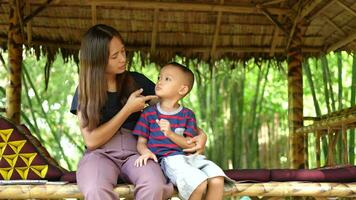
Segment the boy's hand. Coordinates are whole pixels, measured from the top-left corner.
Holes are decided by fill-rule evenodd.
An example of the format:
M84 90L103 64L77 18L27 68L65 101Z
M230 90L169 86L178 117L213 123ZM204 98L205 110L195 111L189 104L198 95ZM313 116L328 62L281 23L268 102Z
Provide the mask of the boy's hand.
M136 160L134 165L137 167L145 166L147 163L148 159L151 159L155 161L156 162L158 162L158 160L156 156L156 155L151 152L147 152L149 153L146 153L142 155Z
M195 143L195 146L191 148L185 149L182 150L185 152L199 154L204 154L206 141L207 141L207 136L199 127L198 130L199 134L196 136L192 138L189 138L187 142L188 144Z
M164 119L159 119L161 120L156 119L156 123L159 125L160 129L164 134L164 135L168 137L169 134L172 133L171 127L170 126L170 122L168 120Z

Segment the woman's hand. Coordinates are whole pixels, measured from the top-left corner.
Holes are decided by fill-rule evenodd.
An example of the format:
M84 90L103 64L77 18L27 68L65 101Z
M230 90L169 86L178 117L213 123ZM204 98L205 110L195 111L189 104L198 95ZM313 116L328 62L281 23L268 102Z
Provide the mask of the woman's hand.
M141 89L138 90L132 93L129 97L125 105L126 109L128 109L130 113L138 112L139 111L144 109L146 105L146 101L149 101L153 99L157 99L158 97L155 95L142 96L141 94L143 91L142 87Z
M203 154L205 149L205 145L207 140L207 136L206 135L200 128L197 128L198 132L198 135L193 138L191 138L187 141L190 145L190 143L195 143L195 146L191 148L185 149L182 150L185 152L199 154Z
M156 155L151 152L148 152L142 155L136 160L134 165L137 167L145 166L147 163L148 159L151 159L155 161L156 162L158 162L158 160L156 156Z

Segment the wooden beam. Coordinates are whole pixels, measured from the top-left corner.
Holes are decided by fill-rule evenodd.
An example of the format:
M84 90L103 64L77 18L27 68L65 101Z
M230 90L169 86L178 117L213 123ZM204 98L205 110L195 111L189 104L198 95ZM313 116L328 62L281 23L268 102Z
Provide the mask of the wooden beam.
M333 4L337 1L336 0L332 0L322 6L318 11L317 9L317 11L310 14L308 18L308 21L312 21L321 14Z
M215 31L214 33L212 45L210 53L210 56L214 61L216 57L216 49L219 33L221 22L222 13L223 12L219 11L217 17L216 25L215 27ZM224 1L225 0L220 0L220 4L223 5Z
M271 13L268 12L268 10L260 5L256 5L256 9L257 7L259 11L260 9L260 13L261 12L274 24L281 30L283 31L286 36L290 35L289 34L289 31L286 29L284 27L278 20L273 17Z
M243 6L227 5L223 5L207 3L194 3L172 2L150 1L126 0L90 0L87 2L91 3L95 2L99 5L106 5L117 6L121 7L143 9L141 8L150 9L154 9L173 10L194 11L219 12L224 12L246 14L255 14L261 11L254 6ZM291 13L289 9L270 7L266 7L266 10L270 13L274 15L280 14L281 15L287 15Z
M356 17L356 11L351 8L351 6L347 5L341 0L336 0L337 3L346 10L348 11Z
M55 31L59 29L69 29L74 32L73 33L83 32L87 29L83 29L79 28L78 29L72 28L67 28L58 26L50 27L44 26L38 27L36 26L32 28L37 31L46 30L51 31ZM263 35L265 34L263 34L240 33L232 36L235 37L244 39L247 38L251 39L250 38L254 39L256 37L273 37L273 34ZM319 35L309 35L304 37L304 39L318 40L322 40L326 37ZM123 35L128 35L132 34L145 33L145 34L150 33L145 31L140 32L136 31L121 31L120 33ZM213 37L213 34L194 33L188 32L190 33L186 33L186 35L194 35L197 37L205 37L209 36ZM160 30L159 34L163 33L167 35L167 36L171 36L175 34L179 34L181 32L173 32L167 31L161 32ZM6 42L7 40L5 35L0 35L0 40ZM219 37L229 37L233 35L225 34L221 34L220 32ZM284 36L279 34L276 38L280 40L284 38ZM0 29L4 28L8 27L4 25L0 25ZM57 43L57 46L61 46L61 45L64 41L59 42L61 43ZM78 42L79 44L79 40L77 40Z
M18 19L18 24L20 28L22 39L24 42L25 36L24 25L22 16L23 14L22 10L23 11L24 9L23 8L24 5L21 1L21 6L19 0L16 0L16 12ZM20 11L21 9L21 13Z
M324 36L324 44L325 44L323 49L325 50L323 51L327 51L328 47L328 46L332 46L334 44L330 44L326 42L325 41L328 40L333 36L334 32L332 32L332 33L325 36ZM349 29L349 25L348 27L350 21L352 21L352 19L350 20L348 20L348 24L345 25L340 27L343 31L344 29L345 26L348 30ZM351 5L347 5L347 7L354 7L356 4L356 2L352 3ZM333 17L336 17L343 13L344 12L346 11L342 11L340 12L335 16ZM349 32L353 32L352 29L351 31L347 31ZM335 0L336 3L339 0ZM341 39L346 37L344 36ZM346 6L346 4L343 5ZM352 42L353 41L349 42L352 43ZM347 38L347 35L346 36Z
M287 1L285 0L269 0L271 1L267 1L261 4L261 6L265 6L263 7L267 6L281 3Z
M279 37L278 36L280 32L280 30L277 26L276 28L275 26L274 31L271 44L271 50L269 55L272 57L273 57L275 53L275 49L278 43L280 42L281 38ZM277 18L278 21L281 21L283 17L284 16L279 15ZM285 3L281 3L281 6L285 5L283 4Z
M156 50L156 44L158 28L158 17L159 11L156 7L156 9L154 9L153 23L152 28L151 45L151 54L154 54Z
M291 40L293 39L295 30L297 25L297 24L301 18L301 7L298 7L300 8L298 10L296 18L294 20L293 25L288 38L286 48L288 50L290 46ZM301 2L300 0L299 5L300 6L302 5L301 4L302 0Z
M47 0L47 1L37 8L35 11L24 18L23 23L26 24L28 22L34 17L50 5L53 0Z
M235 53L243 53L247 52L252 53L254 52L259 53L270 53L270 47L268 46L258 47L234 46L232 47L217 47L217 52L226 53L230 52ZM197 46L184 46L176 47L172 48L171 46L159 46L161 47L156 47L156 51L181 51L188 50L194 52L211 52L211 47L205 46L207 47ZM41 45L45 46L63 48L76 50L80 50L80 43L74 44L66 44L61 41L49 41L37 40L33 40L32 43L34 45ZM137 50L150 51L151 46L141 45L142 46L126 44L125 48L129 51L133 51ZM310 47L306 46L302 47L303 53L317 53L322 51L322 46L318 47ZM275 53L281 53L285 52L285 47L275 48ZM0 37L0 42L6 39ZM59 47L58 44L62 44Z
M302 20L303 19L311 13L320 3L325 2L325 0L314 0L310 2L308 2L310 3L306 5L302 10L298 21Z
M97 24L97 8L96 10L97 6L94 2L91 6L91 10L92 20L92 24L93 26Z
M32 39L32 22L30 21L26 24L27 34L27 44L30 45L31 45ZM26 0L25 14L27 15L31 13L31 9L30 0Z
M353 33L349 35L345 38L335 43L328 48L327 47L327 52L335 51L335 50L339 49L339 48L344 46L353 41L356 40L356 32Z
M324 14L322 15L324 20L332 26L339 32L343 35L346 36L347 36L347 35L346 31L345 31L330 19L325 15Z

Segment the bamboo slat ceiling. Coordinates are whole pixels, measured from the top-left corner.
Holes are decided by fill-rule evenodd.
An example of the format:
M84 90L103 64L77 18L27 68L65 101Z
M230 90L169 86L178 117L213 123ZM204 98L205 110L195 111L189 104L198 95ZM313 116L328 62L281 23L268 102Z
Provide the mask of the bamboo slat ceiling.
M145 55L151 54L153 60L166 62L176 54L206 60L213 58L228 57L232 59L247 59L253 57L286 59L286 52L296 28L296 24L301 24L301 30L303 35L302 44L302 51L304 56L318 56L323 53L335 50L356 51L356 0L350 0L224 0L191 0L177 1L173 0L149 1L127 0L93 0L89 1L79 0L57 0L53 1L27 0L25 8L24 22L28 21L24 27L24 36L27 37L26 44L35 48L42 44L43 49L53 53L60 49L66 55L77 54L80 44L81 35L91 26L96 23L104 23L114 26L121 32L129 52L140 50ZM0 0L0 46L6 48L9 12L9 0ZM42 6L46 7L32 18L25 18Z

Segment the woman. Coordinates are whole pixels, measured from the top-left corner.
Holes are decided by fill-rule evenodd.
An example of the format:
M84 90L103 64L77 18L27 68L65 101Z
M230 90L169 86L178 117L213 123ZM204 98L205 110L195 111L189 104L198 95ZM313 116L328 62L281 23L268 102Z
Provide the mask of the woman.
M173 184L168 183L161 170L159 164L150 160L144 168L134 168L134 162L139 157L136 147L136 139L131 133L146 102L153 101L157 98L154 94L154 84L142 74L126 71L126 59L125 48L122 38L117 30L107 25L95 25L86 32L82 40L80 52L80 62L79 85L72 103L71 112L78 115L80 128L87 150L78 165L77 176L77 181L80 189L83 193L86 200L97 199L119 199L113 191L119 176L126 181L135 185L135 199L152 200L167 199L173 194ZM206 139L206 134L201 134L196 140L196 147L189 151L203 151Z

